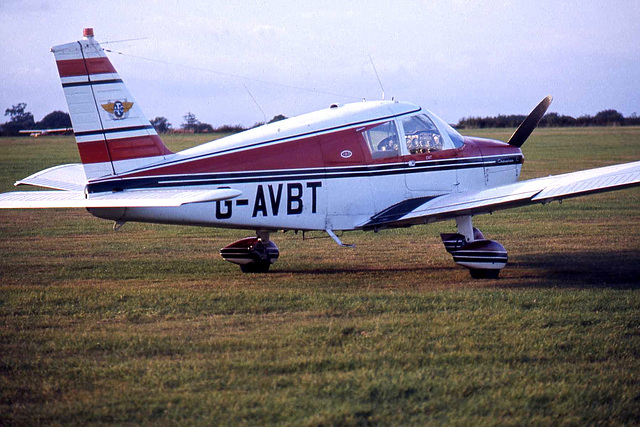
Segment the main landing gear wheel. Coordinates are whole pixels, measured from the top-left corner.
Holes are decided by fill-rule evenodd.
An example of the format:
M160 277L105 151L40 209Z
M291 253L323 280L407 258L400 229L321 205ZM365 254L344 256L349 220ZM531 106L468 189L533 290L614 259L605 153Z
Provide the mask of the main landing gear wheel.
M221 249L220 254L225 260L240 266L242 272L247 273L268 273L271 264L277 260L279 256L279 250L275 243L269 239L269 233L259 232L257 237L248 237L237 241Z

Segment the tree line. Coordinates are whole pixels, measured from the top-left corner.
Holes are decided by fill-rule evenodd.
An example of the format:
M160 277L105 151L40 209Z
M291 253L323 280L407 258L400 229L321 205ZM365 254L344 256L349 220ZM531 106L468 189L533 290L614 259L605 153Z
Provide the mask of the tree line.
M243 131L247 129L241 125L223 125L218 127L214 127L207 123L200 122L192 112L189 112L183 116L184 121L181 125L179 129L174 129L166 117L156 117L150 121L158 133L235 133ZM287 117L281 114L274 116L267 124L286 119ZM249 128L254 128L266 124L263 122L258 122Z
M14 136L19 135L19 130L67 128L72 128L71 120L69 114L61 111L54 111L46 115L42 120L35 122L33 114L26 110L26 103L19 103L5 110L5 116L9 116L9 120L0 125L0 136ZM539 127L576 127L599 126L640 126L640 118L635 113L628 117L624 116L616 110L610 109L598 112L595 116L584 115L577 118L552 112L546 114L540 122ZM183 117L184 122L176 130L166 117L160 116L150 121L158 133L236 133L248 129L240 125L224 125L216 127L198 120L193 112L188 112ZM525 119L526 115L500 115L489 117L470 117L461 119L454 127L458 129L481 128L510 128L517 127ZM271 123L286 119L286 116L279 114L266 123ZM249 128L261 126L265 122L258 122Z
M33 114L26 110L27 103L19 103L5 110L5 116L9 116L9 120L0 125L0 136L18 136L20 130L71 128L72 124L69 114L61 111L55 111L46 115L42 120L35 122ZM218 127L214 127L210 124L199 121L191 111L183 116L184 121L177 130L173 126L166 117L157 117L150 121L151 125L155 128L158 133L236 133L248 129L240 125L223 125ZM268 123L286 119L287 117L281 114L273 117ZM250 127L252 128L263 125L263 122L259 122Z
M625 117L618 111L611 109L598 112L595 116L585 115L575 118L571 116L558 114L554 112L548 113L543 117L538 126L541 127L577 127L600 126L640 126L640 118L634 113L629 117ZM461 119L455 126L457 129L480 128L508 128L517 127L527 117L524 115L500 115L491 117L470 117Z
M61 111L54 111L46 115L42 120L35 122L34 118L32 113L26 111L26 103L19 103L5 110L5 116L9 116L9 120L0 126L0 136L14 136L18 135L20 130L41 129L71 128L72 126L69 114Z

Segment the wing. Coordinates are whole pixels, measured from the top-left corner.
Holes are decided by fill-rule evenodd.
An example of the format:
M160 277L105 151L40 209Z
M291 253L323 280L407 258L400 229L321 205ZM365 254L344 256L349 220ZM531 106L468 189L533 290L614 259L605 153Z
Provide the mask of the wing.
M42 191L12 192L0 194L0 208L106 208L129 207L175 207L190 203L209 202L234 198L243 193L238 190L227 188L221 188L212 190L191 190L169 189L137 190L131 190L116 192L89 194L86 198L83 191Z
M392 206L371 217L369 221L357 227L363 229L373 229L385 227L397 227L428 223L453 218L458 216L490 213L494 211L574 197L600 192L612 191L640 185L640 161L547 177L528 180L490 189L407 200Z

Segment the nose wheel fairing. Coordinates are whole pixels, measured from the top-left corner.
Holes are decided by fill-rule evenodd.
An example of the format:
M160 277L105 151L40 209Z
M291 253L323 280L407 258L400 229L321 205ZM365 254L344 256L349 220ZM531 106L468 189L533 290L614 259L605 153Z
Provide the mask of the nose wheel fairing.
M232 263L239 265L242 271L246 273L263 273L268 272L270 265L278 259L279 255L279 249L273 241L269 240L264 240L259 237L248 237L232 243L221 249L220 253L223 259Z
M501 269L505 267L508 261L508 255L506 250L503 245L498 242L493 240L485 239L482 233L477 229L472 227L470 217L466 217L458 221L458 228L461 233L455 233L441 234L441 238L447 252L451 253L454 261L459 265L468 268L473 279L492 278L497 278Z

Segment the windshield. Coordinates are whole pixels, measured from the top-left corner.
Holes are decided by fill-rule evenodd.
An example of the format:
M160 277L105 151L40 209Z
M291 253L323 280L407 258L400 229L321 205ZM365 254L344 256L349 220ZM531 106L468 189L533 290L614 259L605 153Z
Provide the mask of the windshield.
M435 125L425 114L421 114L402 118L402 124L404 131L407 148L410 154L417 154L438 151L443 149L443 138Z
M437 116L430 112L429 113L430 116L440 129L447 134L447 135L451 140L455 148L461 148L464 144L464 137L459 133L451 126L443 120Z

